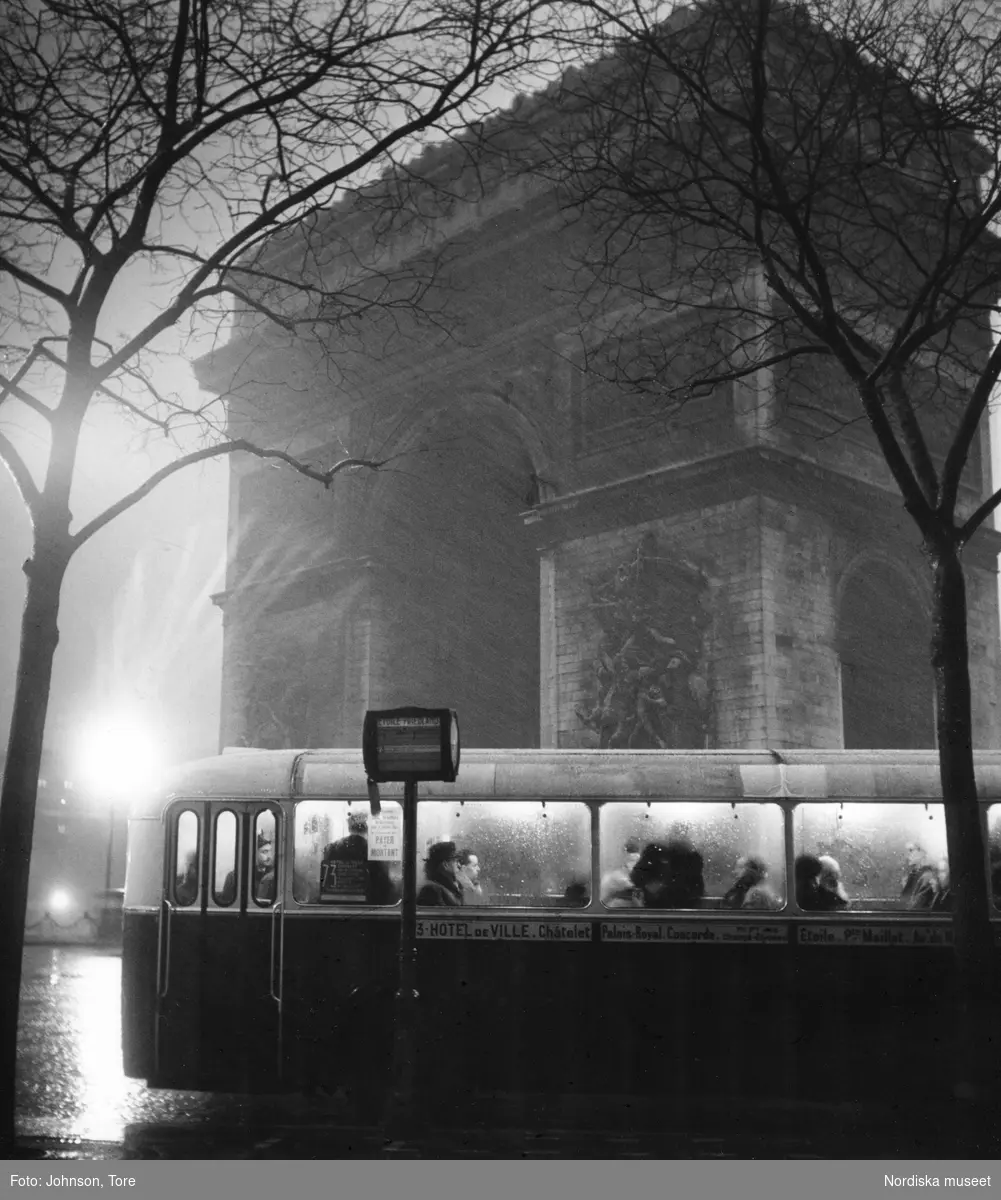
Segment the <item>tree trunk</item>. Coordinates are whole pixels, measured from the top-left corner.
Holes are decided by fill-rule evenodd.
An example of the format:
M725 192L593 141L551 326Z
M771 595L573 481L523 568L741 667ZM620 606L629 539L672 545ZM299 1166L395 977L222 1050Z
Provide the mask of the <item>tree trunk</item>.
M969 1131L974 1133L994 1082L992 1035L990 1015L994 953L986 854L974 772L965 578L959 553L954 545L933 546L931 555L934 568L932 663L935 675L938 742L949 854L950 887L952 896L956 994L956 1046L954 1094L961 1107L970 1109Z
M38 783L54 653L59 639L57 622L61 586L67 558L59 549L37 544L35 554L25 565L28 581L9 741L0 804L0 956L0 1149L9 1158L14 1145L15 1089L18 1011L31 850Z

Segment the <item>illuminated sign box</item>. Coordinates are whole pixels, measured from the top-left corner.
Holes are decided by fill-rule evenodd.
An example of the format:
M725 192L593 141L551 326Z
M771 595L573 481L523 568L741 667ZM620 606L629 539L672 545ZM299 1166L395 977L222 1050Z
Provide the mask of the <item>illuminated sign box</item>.
M459 762L459 738L457 714L449 709L425 709L408 707L389 710L373 710L366 713L363 729L363 758L368 778L376 783L396 781L412 782L438 780L452 782L456 778Z

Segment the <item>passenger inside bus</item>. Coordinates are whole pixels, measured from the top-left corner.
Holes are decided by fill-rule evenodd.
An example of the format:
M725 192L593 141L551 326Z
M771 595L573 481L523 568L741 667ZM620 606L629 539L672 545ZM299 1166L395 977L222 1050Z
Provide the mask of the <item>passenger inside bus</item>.
M827 888L818 898L807 894L806 911L839 912L848 906L852 912L879 911L935 912L946 902L947 871L943 873L939 861L945 854L947 844L943 805L936 803L861 803L848 801L802 804L793 812L793 833L795 854L821 860L822 856L836 860L838 867L836 881L829 870L826 875Z
M197 853L193 851L186 856L184 869L177 874L175 884L175 895L176 903L180 906L190 906L196 898L198 893L198 874Z
M337 901L360 901L380 905L393 905L399 898L399 890L387 863L369 858L368 832L367 818L364 813L351 813L347 820L348 834L327 845L324 849L320 867L320 898Z
M468 801L460 799L453 801L425 800L418 805L418 846L433 847L450 843L456 847L456 876L464 906L556 908L570 904L581 906L577 891L569 902L566 889L571 882L581 881L590 895L590 812L584 804L565 801L523 801L499 804L489 801ZM431 904L449 904L433 887L424 892ZM451 890L450 881L435 877L427 880ZM450 866L440 863L438 867L448 874ZM418 872L424 867L418 858Z
M940 883L940 891L933 905L933 910L948 912L952 911L953 901L951 890L949 864L947 855L942 855L938 861L937 867Z
M766 863L760 858L753 856L742 856L737 863L737 875L732 886L723 897L722 906L730 909L775 910L781 908L782 902L766 881L769 873Z
M813 855L801 854L796 859L794 865L795 889L797 905L804 911L819 911L822 907L822 900L818 893L822 868L819 858Z
M221 907L227 907L233 904L236 897L236 884L234 871L230 870L227 874L221 889L213 896L216 904Z
M437 842L431 846L426 857L424 872L426 881L417 895L417 904L431 906L462 906L464 902L463 891L458 878L458 856L455 841Z
M827 911L835 911L847 908L850 903L847 892L842 882L840 865L837 860L829 855L822 855L818 860L821 867L821 873L818 881L820 908Z
M941 881L937 869L929 860L926 851L918 842L908 842L905 847L906 861L906 870L901 887L901 898L907 908L913 910L933 909L942 891Z
M702 894L696 906L701 909L725 909L736 898L724 899L733 889L745 863L753 858L766 869L767 878L753 894L749 906L745 897L741 907L780 908L784 902L785 882L785 843L782 809L775 804L725 803L715 802L699 803L655 800L641 803L604 804L599 810L599 819L602 905L607 909L644 907L644 895L635 887L631 873L622 869L623 859L651 844L666 846L679 840L696 848L702 859ZM754 884L744 879L739 890L750 892Z
M837 861L830 856L799 855L795 862L796 896L799 907L805 911L838 911L848 907L849 899L841 880L840 867Z
M261 904L273 903L275 898L274 842L259 837L255 859L254 872L253 898ZM236 896L236 873L231 870L227 874L221 889L214 897L216 903L220 906L227 906L233 903Z
M273 903L275 898L275 866L274 845L273 841L262 839L258 841L254 875L254 898L261 903Z
M367 868L367 838L359 832L356 824L353 831L325 846L319 867L320 885L319 893L321 899L340 900L364 900L366 896L368 875Z
M640 858L640 840L630 836L623 845L623 860L621 865L607 872L602 876L600 895L602 903L608 908L635 907L642 904L642 899L632 880L631 873Z
M368 814L344 800L310 800L297 804L293 827L292 894L297 903L394 905L400 898L400 873L399 847L388 844L385 836L377 843L375 856L371 845ZM399 815L399 807L394 801L385 801L382 808L390 815Z
M480 865L478 855L468 849L458 851L457 859L456 876L463 894L463 901L466 905L483 903L484 890L480 878Z
M643 906L649 908L696 908L701 906L705 891L702 854L685 838L675 836L665 844L651 843L645 847L631 873L632 882L640 890Z

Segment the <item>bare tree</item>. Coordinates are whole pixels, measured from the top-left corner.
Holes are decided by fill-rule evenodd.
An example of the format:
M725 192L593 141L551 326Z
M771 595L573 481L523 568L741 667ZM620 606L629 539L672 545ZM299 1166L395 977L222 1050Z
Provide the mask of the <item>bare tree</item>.
M11 1146L18 997L35 800L64 572L73 555L88 539L177 470L207 457L246 451L327 485L342 471L380 467L379 459L345 454L332 463L308 461L291 453L291 444L264 446L227 433L224 419L158 384L156 354L183 321L188 331L211 328L236 308L238 321L274 322L291 335L312 331L323 345L359 314L420 304L422 284L380 271L376 252L363 262L326 213L332 202L357 218L359 190L435 136L447 135L497 103L496 85L537 59L545 45L551 6L536 0L174 0L9 0L0 16L0 308L5 367L0 377L0 456L17 485L34 527L16 685L0 812L0 1137ZM70 509L82 425L98 400L113 402L139 423L167 434L184 425L200 429L203 441L76 529ZM39 471L17 435L25 420L44 434L45 460ZM124 295L138 282L154 302L145 317L140 303L125 312ZM405 189L381 189L401 203Z
M640 0L589 1L588 43L605 53L590 69L567 74L559 101L566 120L551 125L545 169L557 173L578 216L594 231L582 267L591 311L623 311L640 347L604 366L618 382L653 391L665 405L693 404L719 384L784 372L789 391L819 408L831 429L850 421L866 421L923 542L932 578L931 654L949 851L959 986L975 1018L962 1026L985 1035L992 951L984 851L974 772L964 549L1001 501L1001 492L983 499L970 464L1001 369L1001 350L990 339L1001 283L1001 256L993 230L1001 210L1001 29L993 7L964 0L701 0L668 13ZM664 339L657 319L690 313L702 335L697 355ZM962 1069L968 1076L983 1063L985 1043L972 1041Z

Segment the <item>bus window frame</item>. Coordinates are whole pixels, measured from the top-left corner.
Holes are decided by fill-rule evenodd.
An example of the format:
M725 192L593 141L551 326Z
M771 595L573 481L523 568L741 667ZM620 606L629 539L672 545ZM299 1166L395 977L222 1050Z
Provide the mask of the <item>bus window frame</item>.
M171 799L162 813L167 830L162 896L179 911L206 910L220 913L246 911L271 911L284 900L280 864L287 851L285 813L282 798L227 796L223 797L179 796ZM236 893L233 902L228 905L221 904L215 899L214 878L217 818L226 812L233 813L237 822ZM178 903L176 896L176 872L179 818L186 812L192 812L198 824L196 860L198 864L198 893L190 904ZM256 858L255 831L257 818L265 811L273 816L275 823L273 841L275 889L273 900L260 901L253 894L253 869ZM241 904L243 880L247 887L246 905Z
M781 847L776 862L780 861L784 872L782 903L778 909L734 909L722 907L722 895L704 895L702 899L713 903L697 907L648 909L642 906L609 906L600 896L601 882L608 872L601 870L595 897L595 911L618 920L632 919L632 915L648 913L679 915L700 919L711 915L716 919L767 921L781 915L787 915L790 908L791 896L788 845L788 822L786 809L779 798L764 798L736 799L705 797L664 796L641 799L636 797L619 797L597 802L597 835L595 842L600 864L604 865L602 834L602 813L618 805L642 806L651 809L655 806L701 806L732 809L735 814L738 807L760 808L767 805L779 811ZM703 867L710 860L706 852L698 843L692 843L703 859Z
M203 906L204 892L202 881L204 850L204 809L199 809L200 802L190 797L186 797L179 800L168 809L169 833L168 843L170 852L166 865L167 885L164 890L170 904L179 911L197 911ZM179 824L181 819L187 813L191 813L196 822L195 862L196 866L196 889L193 899L185 904L177 897L178 877Z
M295 892L296 870L296 831L298 824L300 806L310 804L345 804L349 813L368 811L367 803L359 804L357 797L311 795L307 797L293 796L282 801L289 807L281 811L286 825L283 840L288 858L287 885L288 900L291 907L300 912L323 912L339 916L348 916L360 914L373 915L382 914L399 916L402 904L402 894L390 904L380 904L364 900L342 900L320 899L318 894L315 899L300 899ZM402 802L393 797L389 802L402 809ZM402 878L397 882L402 893Z
M544 810L547 805L572 805L584 809L587 814L587 842L588 900L586 904L554 903L523 904L486 902L481 904L464 904L456 906L468 911L471 917L496 913L507 912L538 919L547 914L559 914L580 916L595 911L594 853L599 802L590 799L571 796L551 796L545 797L529 795L505 798L467 797L456 795L454 799L437 796L418 797L418 813L422 804L451 805L528 804L540 804ZM418 895L426 880L423 871L423 858L418 840L416 868ZM418 912L429 915L441 911L441 906L417 904ZM482 864L484 855L473 847L465 847L476 853Z
M735 910L719 908L681 909L607 909L599 897L601 852L600 815L602 807L648 800L638 796L576 796L563 794L546 797L546 803L571 802L584 805L591 813L591 891L587 905L560 905L529 907L499 904L468 906L467 915L473 919L491 914L531 914L532 919L583 918L600 921L633 920L733 922L763 924L779 922L785 925L810 923L949 924L952 915L947 911L855 908L826 912L800 909L796 901L794 881L795 841L793 825L796 809L815 804L841 804L839 796L742 796L736 804L776 804L782 809L786 883L784 906L777 910ZM298 899L293 890L295 813L298 805L310 801L350 802L358 797L316 794L305 797L296 795L256 802L277 805L287 826L282 835L284 851L290 864L286 883L288 907L303 913L325 913L338 919L356 916L389 918L400 915L400 902L387 906L356 902L342 904ZM930 800L923 796L851 796L851 803L879 806L890 803L912 805L943 804L940 798ZM732 803L726 796L698 797L675 795L650 798L651 803L707 804ZM520 801L543 802L537 794L505 798L476 796L475 802L491 801L503 804ZM980 799L981 818L986 842L988 809L993 805L1001 806L1001 800ZM991 905L990 918L1001 922L1001 909ZM421 905L418 910L426 915L439 909ZM448 803L472 802L458 795ZM418 891L421 884L420 854L418 850ZM430 795L428 802L440 802L443 797Z
M226 806L236 802L226 801L213 813L209 868L209 875L212 886L208 890L207 899L212 908L222 911L239 910L241 878L242 874L240 867L240 815L236 808ZM234 877L234 893L232 899L226 904L219 901L215 886L218 855L218 829L220 818L227 814L234 818L235 831L232 872Z
M253 908L260 911L275 910L282 898L279 884L284 847L282 843L283 819L283 810L280 802L262 800L247 801L246 813L248 826L246 864L247 890L247 910ZM273 820L272 840L272 856L273 894L271 900L261 900L257 895L257 849L258 823L263 813L269 813Z

